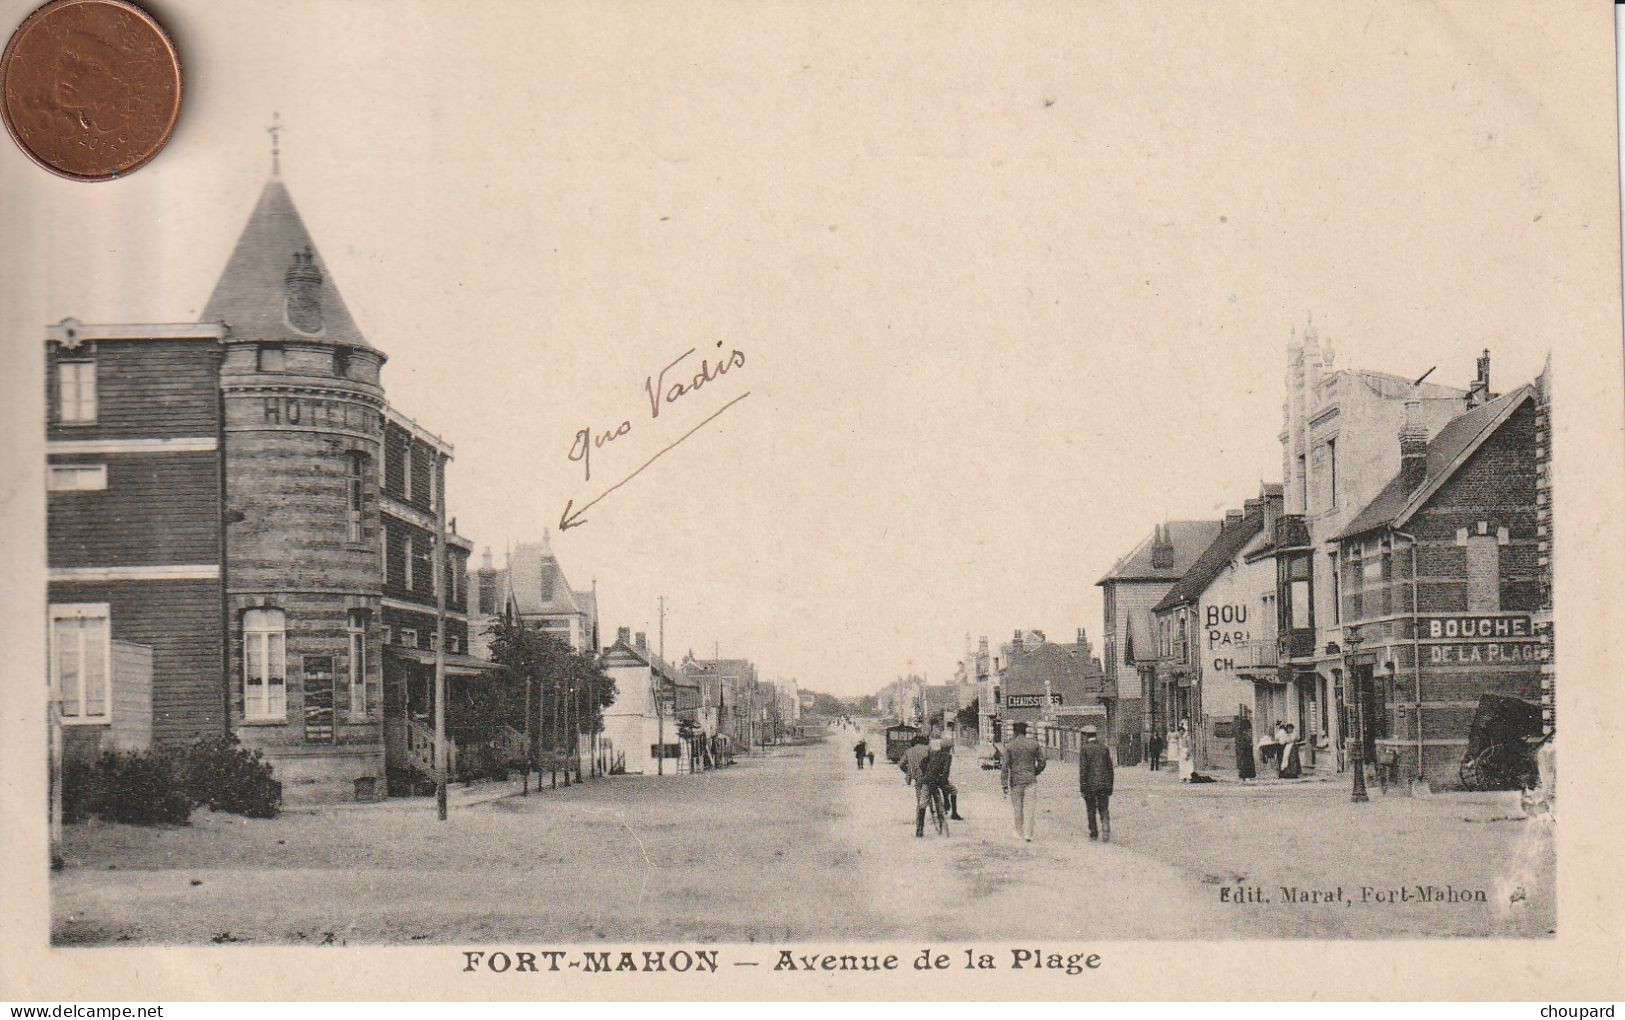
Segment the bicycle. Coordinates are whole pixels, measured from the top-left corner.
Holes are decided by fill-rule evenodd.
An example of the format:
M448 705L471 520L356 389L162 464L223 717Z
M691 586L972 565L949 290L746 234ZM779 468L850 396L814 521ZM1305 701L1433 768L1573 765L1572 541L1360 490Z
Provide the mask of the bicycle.
M929 790L929 811L939 835L945 836L949 835L948 819L944 804L945 799L941 788L933 784Z

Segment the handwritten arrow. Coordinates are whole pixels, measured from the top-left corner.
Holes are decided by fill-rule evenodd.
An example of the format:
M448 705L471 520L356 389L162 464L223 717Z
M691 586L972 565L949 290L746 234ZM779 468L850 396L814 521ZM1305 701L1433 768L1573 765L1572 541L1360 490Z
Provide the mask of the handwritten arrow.
M598 496L577 510L573 509L573 499L568 499L558 524L560 532L588 523L581 515L619 488L634 478L661 457L715 419L732 406L751 394L748 391L730 401L675 440L657 452L640 466L623 479L608 488Z

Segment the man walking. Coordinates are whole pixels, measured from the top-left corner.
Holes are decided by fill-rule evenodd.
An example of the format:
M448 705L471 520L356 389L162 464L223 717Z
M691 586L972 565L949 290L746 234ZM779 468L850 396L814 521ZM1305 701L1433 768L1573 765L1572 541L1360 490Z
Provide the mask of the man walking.
M1043 748L1036 740L1026 735L1026 722L1015 722L1013 728L1015 736L1005 745L1001 778L1004 789L1012 804L1015 836L1026 841L1032 841L1037 815L1036 780L1046 764Z
M854 747L857 764L859 770L864 769L865 760L867 753L867 745L865 740L860 739Z
M1113 790L1114 768L1109 748L1099 742L1097 727L1087 724L1082 731L1084 741L1079 752L1079 785L1086 807L1090 841L1111 842L1109 800Z
M927 738L922 734L916 736L912 744L902 755L900 766L907 780L916 789L916 836L920 838L924 837L924 824L929 802L929 786L926 774L926 765L931 753Z

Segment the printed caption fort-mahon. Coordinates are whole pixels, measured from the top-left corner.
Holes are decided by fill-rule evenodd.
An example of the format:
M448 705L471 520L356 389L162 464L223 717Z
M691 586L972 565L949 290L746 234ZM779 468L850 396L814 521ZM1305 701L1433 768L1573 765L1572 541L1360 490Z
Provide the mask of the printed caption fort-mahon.
M751 968L764 971L810 973L975 970L1042 971L1076 976L1103 967L1102 957L1096 952L1007 947L989 951L973 948L938 949L926 947L913 954L828 952L800 949L721 950L683 949L608 951L536 950L461 950L462 973L688 973L709 974L732 968Z

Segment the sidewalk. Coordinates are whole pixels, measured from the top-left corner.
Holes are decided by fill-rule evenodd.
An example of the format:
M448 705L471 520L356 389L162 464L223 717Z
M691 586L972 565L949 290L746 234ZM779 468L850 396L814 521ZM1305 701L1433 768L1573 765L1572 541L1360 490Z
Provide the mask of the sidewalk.
M522 780L516 778L501 782L484 780L467 785L460 782L450 784L447 791L448 809L465 808L523 795ZM419 809L433 811L436 805L436 797L428 796L389 797L375 801L283 805L283 813L322 813L334 810L404 810ZM548 785L546 772L533 775L530 787L532 795L555 792ZM613 777L596 777L581 785L609 782Z

